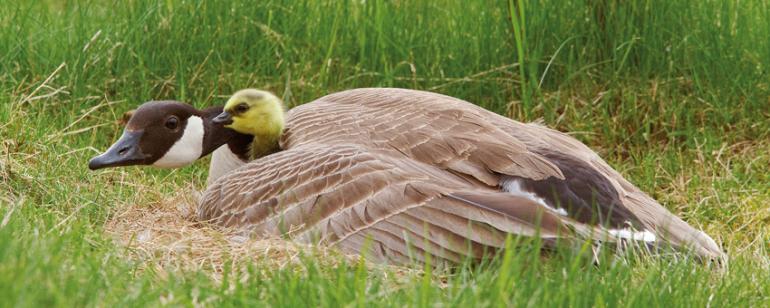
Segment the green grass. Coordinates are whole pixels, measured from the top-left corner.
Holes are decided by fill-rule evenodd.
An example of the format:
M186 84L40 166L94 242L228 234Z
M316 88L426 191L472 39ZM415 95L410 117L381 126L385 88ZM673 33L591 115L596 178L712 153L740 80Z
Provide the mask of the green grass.
M770 304L770 73L770 6L764 1L408 1L37 1L8 0L0 8L0 292L0 306L87 306L180 304L306 306L376 305L583 306L762 306ZM132 259L102 229L118 207L152 205L192 183L203 186L206 165L171 171L130 168L91 173L85 166L88 158L109 145L121 132L116 120L121 113L149 99L178 99L202 106L221 104L224 97L243 87L272 89L294 106L334 91L367 86L426 89L458 97L525 122L541 118L550 126L574 133L631 180L690 223L702 228L724 245L733 261L723 274L686 260L616 261L590 267L569 256L541 260L530 253L514 251L484 266L448 272L394 274L391 269L371 270L349 262L326 266L309 253L299 264L278 269L262 267L257 259L244 270L229 268L222 283L207 270L148 270L149 260Z

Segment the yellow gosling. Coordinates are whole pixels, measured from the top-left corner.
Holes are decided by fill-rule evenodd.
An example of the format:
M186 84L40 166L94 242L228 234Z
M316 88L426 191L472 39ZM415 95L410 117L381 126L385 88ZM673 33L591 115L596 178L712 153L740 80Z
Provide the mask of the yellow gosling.
M235 93L227 102L223 110L232 116L232 123L224 125L240 133L254 136L253 142L251 143L249 155L252 160L275 152L280 149L278 142L285 126L284 113L284 109L282 101L272 93L266 91L254 89L244 89Z

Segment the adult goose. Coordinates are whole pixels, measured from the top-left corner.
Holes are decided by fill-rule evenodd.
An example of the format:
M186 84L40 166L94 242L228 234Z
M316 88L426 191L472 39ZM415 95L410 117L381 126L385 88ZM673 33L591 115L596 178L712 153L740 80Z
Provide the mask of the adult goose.
M704 233L691 227L624 179L592 151L574 138L536 124L525 124L508 119L461 100L434 93L400 89L357 89L332 94L293 109L284 115L280 100L268 92L253 90L238 91L228 102L223 113L213 119L207 113L203 131L200 145L205 143L206 129L226 130L217 125L224 124L244 134L254 136L248 151L254 161L222 176L207 188L199 208L199 218L218 224L241 228L257 234L284 235L306 241L327 243L355 253L368 246L367 255L383 261L400 262L429 253L442 260L456 261L465 256L482 257L484 251L501 247L506 234L542 237L546 243L591 238L608 242L628 241L655 246L663 244L692 251L702 258L717 259L725 257L716 243ZM143 131L144 137L168 142L167 148L180 150L191 125L185 124L178 139L156 138L157 133L148 133L141 107L129 122L119 145L130 131ZM114 147L92 161L93 168L125 163L119 158L106 163L104 157L111 157ZM162 157L132 162L136 164L151 164ZM193 149L191 158L212 150ZM179 114L174 117L187 119L201 116ZM155 122L164 125L168 115ZM219 145L228 141L220 137ZM373 245L364 245L369 238Z

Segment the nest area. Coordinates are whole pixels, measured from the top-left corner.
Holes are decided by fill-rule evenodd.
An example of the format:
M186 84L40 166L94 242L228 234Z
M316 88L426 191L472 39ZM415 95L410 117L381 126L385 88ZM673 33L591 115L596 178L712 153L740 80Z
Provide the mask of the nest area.
M236 230L211 225L197 221L196 214L197 199L195 193L178 193L176 195L148 205L124 205L115 212L105 224L105 232L114 239L118 245L126 248L126 257L140 263L143 270L151 270L161 274L173 270L203 270L212 273L214 277L220 277L227 264L238 266L249 264L255 264L272 270L284 268L291 265L301 265L301 255L312 254L314 260L326 265L337 265L341 262L353 261L353 257L344 255L332 249L301 244L278 238L259 239L246 236Z
M145 205L136 205L126 204L117 209L104 226L105 233L112 238L118 246L125 248L125 257L139 264L138 271L150 271L157 274L160 279L169 279L168 273L183 271L202 271L216 281L222 283L226 268L241 274L231 275L231 279L247 279L252 274L262 275L266 276L275 271L284 269L302 272L306 271L306 263L309 259L320 268L333 269L342 266L356 267L363 264L371 275L375 273L384 278L395 290L411 279L424 275L424 270L417 268L371 263L358 256L346 255L334 248L302 244L279 238L257 238L245 236L238 230L224 228L197 221L196 210L199 196L197 192L180 192L175 195L154 203ZM446 277L435 274L434 279L443 287ZM252 265L258 272L248 271L248 265Z

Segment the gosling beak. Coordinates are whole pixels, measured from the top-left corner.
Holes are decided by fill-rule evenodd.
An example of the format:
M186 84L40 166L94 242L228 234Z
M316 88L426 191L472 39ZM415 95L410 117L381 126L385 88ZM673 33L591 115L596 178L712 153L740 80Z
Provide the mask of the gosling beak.
M232 116L232 115L225 111L224 111L212 120L213 123L217 124L228 125L233 123Z
M106 151L100 155L94 157L90 160L88 165L89 169L94 170L110 167L136 165L143 164L147 156L141 152L139 145L143 131L124 131L124 132L120 139L115 143Z

